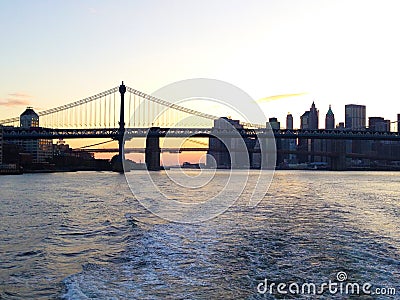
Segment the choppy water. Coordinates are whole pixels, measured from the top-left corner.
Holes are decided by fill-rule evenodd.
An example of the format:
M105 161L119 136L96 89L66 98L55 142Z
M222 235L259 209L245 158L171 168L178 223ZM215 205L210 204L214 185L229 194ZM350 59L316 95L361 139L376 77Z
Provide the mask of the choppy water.
M184 225L162 221L143 209L132 196L123 175L112 173L91 172L83 173L33 174L0 177L0 299L233 299L264 299L285 298L279 295L257 294L257 285L266 278L275 282L325 282L336 277L337 272L344 271L353 282L369 282L378 287L395 287L400 294L400 173L378 172L360 173L346 172L340 173L326 172L281 171L276 173L270 189L262 202L255 209L239 203L217 218L196 225ZM326 294L324 298L335 298ZM346 296L335 296L342 300ZM381 299L396 298L398 295Z

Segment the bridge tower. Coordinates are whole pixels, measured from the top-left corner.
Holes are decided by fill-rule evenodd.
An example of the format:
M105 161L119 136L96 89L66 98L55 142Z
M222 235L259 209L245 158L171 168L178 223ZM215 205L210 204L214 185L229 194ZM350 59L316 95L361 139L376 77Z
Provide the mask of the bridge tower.
M118 134L117 138L119 146L118 158L113 167L113 170L119 172L123 172L123 168L124 154L123 152L124 146L125 122L124 117L125 114L124 109L124 95L126 91L126 85L125 87L123 80L122 83L119 87L119 91L121 96L120 115Z

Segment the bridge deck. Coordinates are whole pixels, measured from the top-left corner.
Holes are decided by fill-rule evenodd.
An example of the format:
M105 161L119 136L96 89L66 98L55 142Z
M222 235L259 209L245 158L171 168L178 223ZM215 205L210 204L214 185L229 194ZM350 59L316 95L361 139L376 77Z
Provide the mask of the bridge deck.
M400 133L396 132L351 131L343 130L279 130L257 129L245 129L239 132L240 136L253 138L260 137L264 138L271 137L273 132L274 137L280 139L295 139L299 138L318 139L362 140L377 140L400 141ZM3 132L3 138L7 140L19 139L63 139L106 138L117 139L123 135L118 128L103 128L81 129L65 129L37 128L25 129L17 127L4 127ZM151 130L148 128L125 128L125 139L140 138L144 138L150 135L152 136L178 138L197 137L201 137L206 138L212 136L238 137L238 133L230 130L218 130L211 128L159 128Z

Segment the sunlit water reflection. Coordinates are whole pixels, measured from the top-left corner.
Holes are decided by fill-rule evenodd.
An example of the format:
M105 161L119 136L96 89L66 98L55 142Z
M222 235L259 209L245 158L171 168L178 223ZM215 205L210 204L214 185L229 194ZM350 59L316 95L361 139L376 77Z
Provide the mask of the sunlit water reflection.
M0 299L42 298L91 299L272 299L280 295L257 295L257 285L265 278L275 282L326 282L335 278L337 272L345 271L353 282L371 282L374 286L395 287L400 293L400 173L378 172L362 173L346 172L342 173L326 172L278 171L268 192L257 208L251 208L239 201L224 214L207 222L191 225L185 225L163 221L142 208L132 195L122 174L91 172L83 173L33 174L0 177ZM194 195L186 194L187 199L194 199Z

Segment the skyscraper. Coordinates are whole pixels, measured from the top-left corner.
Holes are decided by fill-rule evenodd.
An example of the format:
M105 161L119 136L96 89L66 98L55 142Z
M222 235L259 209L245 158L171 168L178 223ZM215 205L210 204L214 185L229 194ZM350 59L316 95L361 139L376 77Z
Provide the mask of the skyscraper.
M365 129L366 127L366 107L367 106L363 105L347 104L349 105L345 105L345 127L348 129L356 130Z
M292 130L293 128L293 118L292 114L288 113L286 120L286 129L288 129Z
M40 139L38 140L16 140L10 141L10 143L16 144L22 147L22 148L25 153L29 153L32 157L32 163L43 163L53 156L53 147L51 139ZM27 108L20 116L20 127L23 128L39 127L39 117L37 113L31 107L27 107Z
M311 107L310 110L305 112L301 117L301 129L317 129L319 128L318 123L319 125L319 112L316 108L315 103L313 102Z
M300 129L310 129L310 111L305 111L303 115L300 118Z
M282 149L289 150L293 151L296 150L296 139L283 139L282 142ZM286 119L286 129L291 130L293 130L293 118L292 114L288 113ZM285 154L283 157L284 160L288 163L296 163L296 155L294 154Z
M27 109L21 114L20 119L20 127L25 128L35 127L39 127L39 117L33 109L32 107L27 107Z
M314 101L310 109L310 128L308 129L318 129L319 127L319 112L316 108Z
M209 136L209 148L207 152L207 166L211 168L220 168L224 169L235 168L248 167L249 161L251 164L251 159L248 155L248 153L243 153L241 147L243 147L243 141L245 144L247 149L253 149L255 141L250 139L240 140L237 138L231 137L227 137L222 140L217 137ZM235 129L239 131L243 129L243 125L240 124L239 120L233 120L229 118L223 117L218 119L214 120L214 129L224 129L228 130Z
M400 114L398 114L397 117L397 129L400 134Z
M335 128L335 119L334 114L331 108L331 105L329 105L329 109L326 115L325 122L325 129L332 130Z
M280 128L280 123L276 117L272 117L274 118L269 118L269 121L268 122L272 129L276 129L279 130Z
M390 120L384 120L384 118L382 117L369 117L368 128L369 130L374 131L382 131L380 132L390 131Z
M309 111L305 111L305 112L301 117L301 123L300 128L304 130L310 129L311 130L317 129L319 128L318 123L319 125L319 112L316 108L315 103L313 102ZM298 139L298 149L304 151L313 151L316 142L311 139L305 139L302 138ZM300 162L311 162L315 159L314 158L313 156L305 155L298 155L298 158Z

